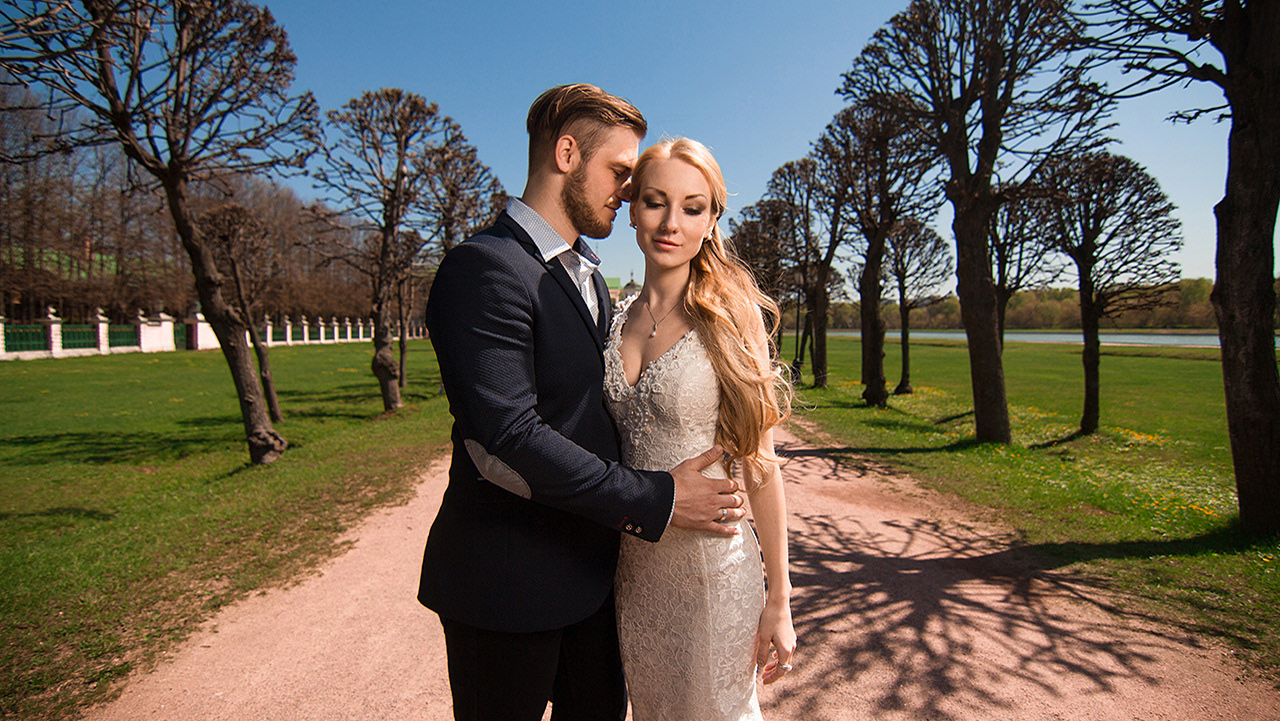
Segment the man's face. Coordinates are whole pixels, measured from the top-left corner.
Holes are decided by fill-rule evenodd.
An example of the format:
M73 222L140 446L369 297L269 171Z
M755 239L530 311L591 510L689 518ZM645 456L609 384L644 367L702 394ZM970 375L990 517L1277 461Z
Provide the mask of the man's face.
M603 142L589 158L569 172L560 197L568 218L578 233L591 238L603 238L609 235L618 210L623 202L629 200L629 184L631 172L637 159L640 137L633 129L615 125L607 130Z

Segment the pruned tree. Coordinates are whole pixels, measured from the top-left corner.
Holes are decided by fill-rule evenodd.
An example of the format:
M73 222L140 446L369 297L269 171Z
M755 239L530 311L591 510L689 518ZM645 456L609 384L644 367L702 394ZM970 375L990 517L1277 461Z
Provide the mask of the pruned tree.
M863 98L841 111L816 142L814 154L824 179L824 206L830 214L829 233L834 234L840 215L830 209L837 202L860 238L861 269L859 282L863 399L869 404L885 408L889 396L884 369L885 326L883 312L886 244L891 230L906 216L930 216L940 203L940 191L930 172L938 157L935 150L909 126L902 125L880 105ZM834 242L827 250L826 260L834 254Z
M1034 184L1008 196L992 215L989 223L988 238L996 293L998 330L1002 345L1009 302L1020 291L1053 283L1065 269L1054 259L1053 246L1044 235L1044 227L1051 219L1053 204L1044 197L1046 191Z
M10 70L21 80L47 90L51 115L64 117L75 109L89 117L59 129L59 138L66 146L117 144L143 176L152 179L162 189L174 228L189 259L202 307L221 345L237 390L252 463L267 463L278 459L288 444L272 426L243 333L249 322L224 295L225 278L218 270L213 253L198 230L190 195L192 184L232 174L300 167L312 150L316 106L310 94L290 95L295 59L284 32L267 10L242 0L133 0L126 2L86 2L65 7L30 25L48 3L14 5L8 18L21 30L13 41L22 53L8 52Z
M243 318L249 319L246 329L257 359L259 378L272 422L279 422L283 420L269 360L269 350L253 319L262 317L262 298L283 270L267 228L247 207L230 201L199 215L197 224L205 241L211 248L220 272L232 280L228 290L232 301Z
M920 135L943 159L945 194L953 209L952 227L957 246L957 287L968 344L977 441L1010 442L1011 434L988 239L991 216L1005 198L997 187L1016 188L1030 181L1047 158L1091 148L1099 143L1108 105L1094 96L1082 70L1067 63L1081 30L1067 2L1060 0L915 0L874 36L844 76L842 95L871 98Z
M1280 374L1277 370L1273 326L1277 300L1273 284L1277 210L1280 206L1280 4L1274 0L1206 0L1198 3L1167 0L1118 0L1088 4L1087 18L1095 34L1090 43L1099 61L1120 64L1135 79L1112 95L1126 97L1195 81L1212 83L1223 91L1224 102L1214 107L1188 109L1174 117L1186 120L1217 112L1230 116L1225 195L1215 207L1217 233L1216 280L1211 299L1218 320L1228 424L1241 520L1248 532L1262 534L1280 533Z
M937 303L943 296L936 293L937 289L951 277L954 271L954 265L948 245L936 231L917 218L907 217L899 221L891 230L887 239L887 274L892 280L896 293L900 324L901 368L900 379L893 393L903 395L913 393L910 377L910 312Z
M1132 159L1107 153L1095 153L1059 160L1049 169L1045 181L1054 209L1046 237L1074 263L1077 276L1083 346L1082 358L1085 383L1084 406L1079 429L1081 434L1091 434L1098 429L1100 412L1100 320L1127 310L1147 308L1166 302L1166 293L1179 277L1179 266L1171 256L1182 247L1180 223L1173 215L1174 207L1153 177Z
M469 236L492 224L505 207L508 195L500 182L487 166L480 162L476 148L467 141L457 124L445 126L445 137L435 163L436 171L427 177L427 214L432 218L441 254L446 253Z
M371 370L378 380L385 412L403 406L399 389L400 365L392 351L395 327L399 324L396 304L397 290L424 253L436 228L430 190L444 160L459 149L448 146L449 140L463 138L455 123L422 97L393 87L366 92L326 115L337 138L326 144L321 165L314 173L317 187L329 193L334 214L330 219L355 233L355 243L343 232L328 244L329 259L348 264L368 277L371 284L372 343L375 349Z
M781 246L792 284L797 290L798 297L802 298L805 311L803 321L797 325L797 340L794 359L791 365L792 377L798 382L802 374L805 348L816 335L815 329L817 322L815 315L819 292L818 285L820 257L818 222L820 182L815 161L811 157L785 163L774 171L767 186L766 199L777 202L773 208L781 214L777 226L783 233ZM813 355L816 388L820 380L816 372L817 358ZM825 370L821 382L825 383Z
M786 231L784 227L788 215L777 200L763 199L740 210L740 219L730 219L730 241L736 253L751 270L762 291L774 299L781 309L785 295L794 291L787 282L788 276L784 263L782 239ZM779 321L776 345L781 349L783 329Z

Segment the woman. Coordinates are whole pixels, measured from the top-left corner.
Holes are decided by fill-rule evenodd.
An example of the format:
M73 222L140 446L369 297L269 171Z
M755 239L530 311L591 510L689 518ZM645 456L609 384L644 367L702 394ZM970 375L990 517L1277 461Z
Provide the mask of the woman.
M788 415L788 398L776 369L763 317L777 319L777 305L758 289L749 271L727 248L717 223L728 197L718 164L704 145L688 139L668 139L644 151L633 173L630 216L646 261L643 290L618 308L606 349L606 400L623 436L624 463L640 468L670 468L718 441L741 469L760 543L745 523L732 538L669 528L655 545L624 536L616 582L619 632L634 721L760 719L755 691L756 669L763 669L763 682L772 683L788 672L796 638L790 614L784 495L770 429Z

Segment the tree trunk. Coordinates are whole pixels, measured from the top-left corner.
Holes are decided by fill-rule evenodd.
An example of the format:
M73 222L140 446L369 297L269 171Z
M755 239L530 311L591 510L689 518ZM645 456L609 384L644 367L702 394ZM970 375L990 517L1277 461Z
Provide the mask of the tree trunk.
M914 393L910 381L910 347L909 343L910 333L909 327L910 309L907 305L904 297L900 295L899 300L899 310L901 330L900 332L901 370L900 380L893 393L903 395Z
M384 413L403 407L399 386L399 366L393 354L394 338L388 304L385 300L375 303L372 315L373 327L372 341L375 351L371 364L372 372L378 380L384 405Z
M1228 425L1242 526L1247 533L1260 535L1280 533L1280 379L1277 372L1275 345L1274 235L1280 192L1280 100L1258 83L1242 77L1232 102L1232 125L1229 137L1226 195L1215 207L1217 226L1216 282L1211 297L1218 322ZM1255 28L1249 51L1272 56L1265 64L1273 84L1278 71L1276 40L1259 37L1264 34L1276 35L1275 27ZM1266 14L1259 12L1253 23L1262 23ZM1235 69L1238 77L1251 69ZM1258 76L1263 69L1255 65L1252 70Z
M169 178L164 184L170 211L180 240L190 259L197 291L205 316L218 339L237 391L251 462L255 464L267 464L279 459L288 443L272 426L254 364L245 339L246 322L224 298L221 286L223 281L209 249L197 240L195 227L191 220L184 180Z
M1089 271L1083 267L1080 271L1079 296L1083 342L1082 359L1084 378L1084 402L1079 431L1083 435L1093 434L1099 428L1100 408L1100 338L1099 334L1100 314L1094 295L1093 282L1087 278Z
M249 324L249 335L257 360L259 379L267 405L270 418L272 422L281 422L283 418L274 384L269 358L269 350L255 326Z
M398 346L399 360L397 370L397 384L399 390L406 387L407 336L407 317L402 289L397 292L397 312Z
M803 318L801 326L797 331L797 345L791 369L794 384L798 385L802 383L802 376L805 352L811 340L812 319L810 314L806 313Z
M811 340L811 361L814 378L813 388L826 388L828 384L828 373L826 347L826 336L829 301L826 282L827 276L826 269L820 269L818 276L818 282L812 295L813 302L809 314L809 320L812 327Z
M257 361L259 379L271 421L280 423L283 419L270 368L268 349L251 320L252 316L244 289L239 267L237 261L232 261L230 267L235 285L237 302L241 316L245 319L250 339Z
M885 326L880 310L881 286L880 280L884 246L884 237L869 238L864 267L859 283L860 301L862 379L864 386L862 397L868 404L883 408L887 406L888 394L884 368L884 350Z
M961 305L961 319L966 332L974 408L976 441L982 442L1009 443L1012 439L1001 353L1002 349L999 335L996 290L989 263L987 226L990 213L981 211L971 203L956 207L953 225L957 246L957 291Z

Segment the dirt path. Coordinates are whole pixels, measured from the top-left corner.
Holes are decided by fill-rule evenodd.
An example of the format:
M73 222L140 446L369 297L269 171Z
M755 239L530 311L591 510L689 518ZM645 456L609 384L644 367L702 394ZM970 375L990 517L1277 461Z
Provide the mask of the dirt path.
M1264 682L1247 678L1224 651L1175 629L1143 623L1118 613L1086 578L1031 567L1009 548L1004 532L967 521L932 494L920 491L910 480L867 468L840 468L821 452L782 434L791 524L794 609L801 643L795 670L785 681L761 690L767 718L812 721L859 719L953 721L976 720L1201 720L1280 721L1280 693ZM131 679L120 699L86 714L91 721L178 719L186 721L259 719L288 720L451 719L442 637L438 620L414 600L422 544L444 488L446 465L436 463L425 476L413 502L378 513L353 532L354 548L293 588L270 591L226 608L154 671Z

